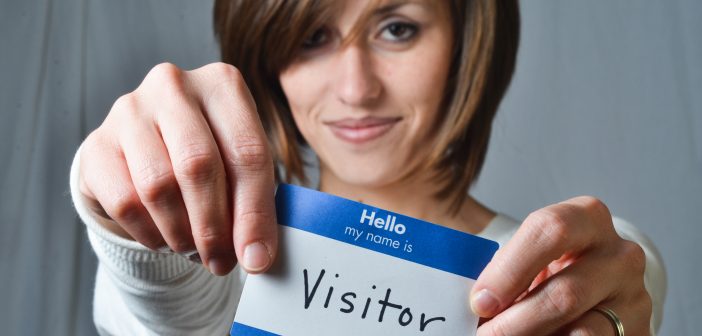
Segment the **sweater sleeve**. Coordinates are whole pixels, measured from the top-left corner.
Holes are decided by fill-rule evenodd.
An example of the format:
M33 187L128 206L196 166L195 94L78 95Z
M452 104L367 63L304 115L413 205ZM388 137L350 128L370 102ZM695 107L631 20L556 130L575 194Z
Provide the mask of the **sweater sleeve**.
M663 314L663 305L665 300L667 288L667 277L663 262L660 254L653 243L640 231L633 225L620 218L613 217L614 226L618 234L624 239L632 241L640 245L644 251L646 258L646 262L644 278L645 286L651 298L653 309L650 328L652 336L656 334L661 325Z
M78 181L80 154L79 148L71 167L70 184L73 202L77 212L87 228L89 240L99 261L94 298L94 321L100 334L106 335L218 335L227 334L234 316L246 274L237 266L229 275L221 277L213 276L202 267L176 254L155 252L136 242L122 238L103 228L89 211L79 192Z

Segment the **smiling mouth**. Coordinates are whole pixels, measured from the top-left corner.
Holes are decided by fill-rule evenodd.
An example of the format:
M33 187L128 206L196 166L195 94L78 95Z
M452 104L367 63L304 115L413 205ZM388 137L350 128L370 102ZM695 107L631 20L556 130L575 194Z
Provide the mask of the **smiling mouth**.
M329 126L334 135L344 141L356 144L361 144L378 138L385 134L403 118L400 117L365 117L360 119L348 118L332 121L323 122L325 125Z

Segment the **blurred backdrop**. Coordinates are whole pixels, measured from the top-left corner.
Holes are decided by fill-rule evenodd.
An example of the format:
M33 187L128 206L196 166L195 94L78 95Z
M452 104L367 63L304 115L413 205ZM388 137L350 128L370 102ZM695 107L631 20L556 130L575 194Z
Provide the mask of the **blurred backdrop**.
M535 0L522 2L523 34L516 76L497 118L486 165L473 193L490 207L519 219L545 205L584 193L602 198L614 213L639 226L657 245L668 268L669 286L661 335L696 335L702 328L702 266L702 38L702 2L694 0L566 1ZM134 89L152 66L166 60L189 70L219 59L211 27L212 1L162 0L140 1L38 0L32 1L0 0L0 335L95 335L91 314L95 258L86 241L85 230L73 210L68 192L69 164L82 139L100 124L115 98Z

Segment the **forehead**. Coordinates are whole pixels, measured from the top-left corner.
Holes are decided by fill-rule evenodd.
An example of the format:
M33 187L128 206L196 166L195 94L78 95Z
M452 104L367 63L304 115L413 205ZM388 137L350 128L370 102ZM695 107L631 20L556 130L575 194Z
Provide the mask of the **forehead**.
M332 0L330 4L337 16L345 16L364 17L385 14L406 6L415 6L428 11L438 11L445 7L447 0L344 0L340 1L336 0Z

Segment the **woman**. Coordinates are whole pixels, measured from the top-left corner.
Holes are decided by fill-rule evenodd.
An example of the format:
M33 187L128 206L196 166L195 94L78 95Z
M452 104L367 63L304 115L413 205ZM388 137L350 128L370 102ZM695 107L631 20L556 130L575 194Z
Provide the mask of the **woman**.
M616 229L607 207L593 197L578 197L534 211L520 224L483 206L465 192L480 172L489 137L491 121L512 76L518 38L518 13L516 1L475 0L303 1L217 0L215 7L215 27L226 64L213 64L188 72L165 63L154 68L135 91L118 99L103 124L86 139L74 161L71 184L77 210L89 228L89 237L100 260L95 301L95 322L102 333L212 334L225 332L233 318L243 280L241 268L250 273L264 273L276 257L277 242L273 198L276 176L286 181L306 181L301 149L310 147L319 157L320 190L499 241L503 246L474 285L470 300L474 313L489 319L479 327L479 334L535 335L586 332L598 335L618 335L622 326L628 335L641 335L658 326L666 279L654 249L633 227L616 219Z

